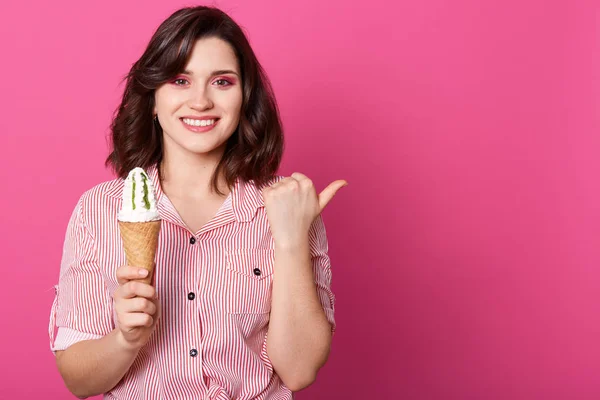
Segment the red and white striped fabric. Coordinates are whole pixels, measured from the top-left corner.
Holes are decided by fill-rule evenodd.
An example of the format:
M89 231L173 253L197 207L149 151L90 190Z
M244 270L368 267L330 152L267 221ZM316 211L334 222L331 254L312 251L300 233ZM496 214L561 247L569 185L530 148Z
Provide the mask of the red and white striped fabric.
M209 399L213 400L246 399L293 399L293 394L274 372L266 350L274 264L274 246L261 193L252 182L238 180L216 215L197 233L190 232L165 194L161 191L156 167L146 169L156 186L158 210L162 219L162 225L156 258L156 287L163 311L154 333L120 383L104 395L104 399ZM121 201L123 180L117 179L98 185L82 195L70 219L65 240L59 281L51 311L49 331L51 351L63 350L80 341L100 338L115 329L112 294L117 290L116 269L126 263L117 223L117 214ZM309 236L313 270L319 298L334 332L334 296L330 289L331 275L325 227L320 215L313 224Z

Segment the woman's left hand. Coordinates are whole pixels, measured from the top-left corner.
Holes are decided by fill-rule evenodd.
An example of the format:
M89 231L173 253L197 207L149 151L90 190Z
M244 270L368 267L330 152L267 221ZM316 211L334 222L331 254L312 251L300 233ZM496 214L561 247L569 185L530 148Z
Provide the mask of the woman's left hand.
M319 215L334 196L338 190L347 185L346 180L337 180L329 184L318 196L312 181L304 175L296 172L271 186L263 189L263 197L272 235L275 241L276 245L293 246L307 240L310 227L315 218Z

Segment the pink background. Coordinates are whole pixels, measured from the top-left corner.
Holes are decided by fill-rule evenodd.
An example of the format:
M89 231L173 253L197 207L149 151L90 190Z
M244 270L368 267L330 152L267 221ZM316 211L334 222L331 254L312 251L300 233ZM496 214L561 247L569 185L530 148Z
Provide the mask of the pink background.
M600 177L598 3L591 1L492 1L444 0L351 2L310 0L301 2L239 1L215 2L244 26L275 87L287 135L287 151L281 173L304 172L321 188L338 177L350 181L324 212L329 237L338 326L330 358L314 385L297 395L298 399L599 399L600 395ZM81 192L112 176L103 167L109 121L122 89L118 82L141 53L157 25L174 10L189 3L111 0L96 2L36 0L32 2L5 1L0 7L0 131L2 202L1 224L3 277L0 281L0 399L69 399L48 346L47 327L67 220Z

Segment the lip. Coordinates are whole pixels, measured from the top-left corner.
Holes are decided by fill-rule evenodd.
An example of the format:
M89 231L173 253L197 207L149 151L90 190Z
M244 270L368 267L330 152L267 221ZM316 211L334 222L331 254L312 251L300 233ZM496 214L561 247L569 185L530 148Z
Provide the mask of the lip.
M185 116L187 117L181 117L180 120L183 126L188 130L196 133L200 133L207 132L213 129L218 123L220 119L217 117L189 117ZM183 118L186 118L198 120L205 120L214 119L215 121L212 125L208 126L191 126L187 124L183 121Z

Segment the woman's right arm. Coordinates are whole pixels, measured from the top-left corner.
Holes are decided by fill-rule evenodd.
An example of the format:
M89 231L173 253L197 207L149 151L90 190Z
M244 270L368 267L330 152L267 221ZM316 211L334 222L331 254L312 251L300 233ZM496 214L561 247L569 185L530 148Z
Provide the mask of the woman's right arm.
M146 344L155 328L159 315L159 303L155 296L156 292L153 286L134 280L144 276L139 273L147 273L144 269L127 266L123 266L117 270L117 278L120 285L113 296L117 320L116 327L113 331L101 338L77 342L65 350L56 352L56 360L59 371L68 389L79 398L84 398L108 392L118 384L134 362L141 347Z
M133 363L139 351L127 348L119 337L120 329L115 329L109 334L99 339L88 340L79 342L72 345L68 349L56 352L56 360L59 371L68 389L79 398L85 398L107 392L118 384Z

